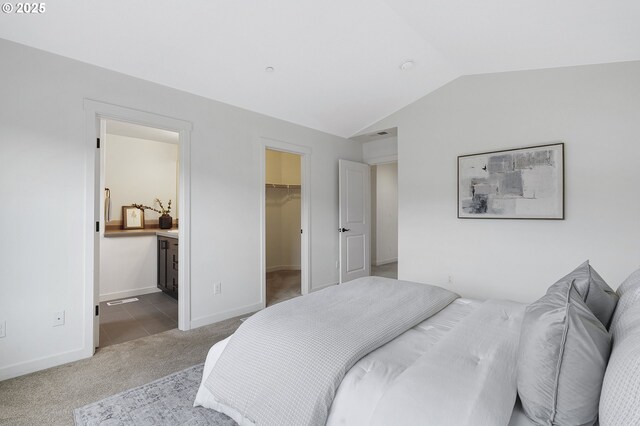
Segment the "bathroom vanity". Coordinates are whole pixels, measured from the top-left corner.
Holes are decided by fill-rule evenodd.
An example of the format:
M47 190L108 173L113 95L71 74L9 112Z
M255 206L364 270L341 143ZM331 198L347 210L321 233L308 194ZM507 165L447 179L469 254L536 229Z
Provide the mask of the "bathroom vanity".
M178 252L179 242L177 230L175 231L157 232L158 262L158 288L167 294L177 299L178 297Z

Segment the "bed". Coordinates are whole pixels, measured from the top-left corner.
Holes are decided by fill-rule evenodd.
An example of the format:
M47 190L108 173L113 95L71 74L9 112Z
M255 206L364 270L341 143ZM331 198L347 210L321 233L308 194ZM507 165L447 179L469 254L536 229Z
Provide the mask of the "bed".
M287 350L291 343L275 347L266 347L279 337L269 336L269 344L254 344L258 337L273 330L273 324L283 324L297 312L306 312L317 302L319 310L335 309L336 300L349 299L350 295L327 293L318 292L314 298L300 298L285 302L263 315L269 319L262 329L248 320L246 329L256 328L247 345L229 349L230 341L239 340L235 335L215 344L210 350L205 363L203 379L194 404L226 413L241 425L270 424L385 425L393 424L474 425L530 426L534 424L525 413L518 397L516 370L520 330L527 305L508 301L467 299L435 287L432 293L425 294L425 298L441 300L440 306L436 303L425 316L394 335L385 329L386 337L369 348L362 349L363 343L353 344L359 349L345 355L344 365L333 372L307 366L286 378L287 370L297 370L289 354L283 354L284 366L277 376L265 378L260 376L272 370L270 357L279 350ZM376 294L378 288L396 291L407 286L407 282L369 276L352 285L354 293L373 292L369 304L383 299L391 294ZM381 317L380 325L391 321L388 317L409 300L401 295L386 312L374 312L357 327L376 329L376 317ZM303 405L312 403L300 395L308 388L315 399L315 411L310 411L309 417L295 417ZM240 381L243 385L224 393L210 384L226 377L231 382ZM244 352L262 353L259 362L238 359ZM361 308L351 300L347 303L354 318L362 318ZM325 389L313 389L321 374L330 376ZM318 344L315 334L310 337L313 344L330 345L337 337L333 335ZM287 394L289 388L277 389L283 382L304 386ZM231 355L224 368L220 368L222 354ZM260 411L256 405L264 405L273 410ZM295 332L302 333L309 324L302 320L303 328ZM631 403L635 404L637 395L631 395ZM295 360L302 357L293 349ZM348 319L340 318L337 323L344 323ZM346 342L338 342L336 347L344 346ZM307 367L311 378L305 378ZM260 380L265 389L260 393ZM270 399L272 392L279 398ZM244 394L234 400L237 393ZM324 305L328 298L330 307Z

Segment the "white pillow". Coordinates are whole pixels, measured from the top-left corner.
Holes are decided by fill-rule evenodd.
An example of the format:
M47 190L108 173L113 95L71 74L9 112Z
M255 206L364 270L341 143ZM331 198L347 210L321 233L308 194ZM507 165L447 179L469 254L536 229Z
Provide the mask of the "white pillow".
M622 338L624 333L628 331L629 327L628 323L633 319L629 317L632 315L632 307L636 310L640 309L640 269L630 275L620 286L617 291L620 298L613 316L610 329L613 336L614 340Z
M618 290L620 299L612 320L611 329L613 336L613 349L605 375L600 402L600 422L601 426L636 425L640 424L640 269L625 280Z

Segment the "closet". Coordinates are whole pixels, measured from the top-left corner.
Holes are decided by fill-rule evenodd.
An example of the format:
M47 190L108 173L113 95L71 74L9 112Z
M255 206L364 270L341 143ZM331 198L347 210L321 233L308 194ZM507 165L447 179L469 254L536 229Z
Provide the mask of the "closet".
M266 186L265 190L266 212L266 299L268 306L297 296L301 294L301 206L300 165L301 159L299 155L271 150L266 150Z

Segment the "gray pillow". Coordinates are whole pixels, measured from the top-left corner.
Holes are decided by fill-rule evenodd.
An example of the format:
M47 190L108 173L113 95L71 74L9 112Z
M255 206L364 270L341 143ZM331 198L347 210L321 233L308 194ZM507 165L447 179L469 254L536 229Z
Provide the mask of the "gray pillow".
M527 307L523 322L518 352L517 381L518 391L526 415L537 424L552 425L592 425L598 420L598 407L602 383L610 351L611 342L609 334L600 320L592 313L573 283L565 281L554 285L542 298Z
M562 278L549 288L549 292L556 286L563 286L567 283L574 283L575 288L591 311L602 323L608 329L618 301L618 295L611 289L597 272L592 268L587 260L566 276Z

